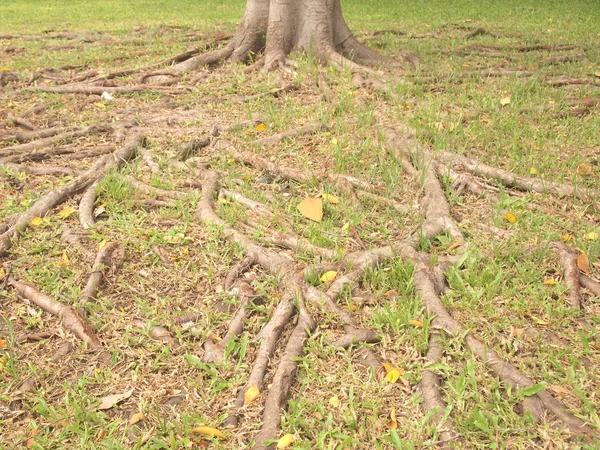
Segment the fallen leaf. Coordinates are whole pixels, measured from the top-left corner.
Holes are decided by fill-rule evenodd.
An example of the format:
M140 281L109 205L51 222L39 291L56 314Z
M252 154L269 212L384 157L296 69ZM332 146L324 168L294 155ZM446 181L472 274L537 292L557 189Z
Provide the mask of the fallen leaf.
M330 194L324 193L322 194L322 198L326 201L331 204L337 204L339 203L339 199L335 196Z
M7 361L8 361L8 357L5 353L5 355L0 356L0 372L2 372Z
M97 441L101 441L106 435L107 437L108 432L104 429L100 429L98 433L97 434L96 439Z
M6 273L4 268L2 267L0 267L0 280L5 278L6 277Z
M337 275L337 271L328 271L324 273L323 273L320 279L324 283L333 281L336 277Z
M98 108L102 109L106 108L106 105L105 104L100 102L96 102L95 104L94 102L94 106L98 107Z
M515 328L511 327L510 337L519 337L523 335L525 331L525 329L521 328Z
M334 145L334 146L338 144L338 140L336 138L332 138L331 140L331 144Z
M585 238L588 240L597 240L599 236L598 233L594 232L590 232L585 234Z
M562 386L558 385L549 385L548 384L547 389L552 391L556 393L566 394L570 394L571 393L570 390Z
M411 320L407 322L408 324L413 326L415 327L422 328L424 324L423 323L423 322L416 320Z
M597 71L593 74L597 77L600 77L600 71Z
M134 390L132 389L124 393L110 395L102 398L102 402L97 409L102 410L109 409L117 404L122 401L129 398L132 394Z
M557 283L557 281L553 279L545 279L543 282L544 285L556 285Z
M32 430L30 437L27 441L26 444L26 446L28 449L32 447L33 445L35 436L38 434L38 430L37 428Z
M530 175L536 175L538 172L537 168L533 167L531 167L530 170Z
M591 164L587 163L583 163L577 166L577 174L581 176L589 176L592 174L593 170Z
M580 270L586 274L590 274L590 263L588 258L585 252L581 252L578 257L577 260L577 265Z
M339 408L340 404L340 401L337 395L335 395L329 399L329 404L335 408Z
M542 326L547 326L551 324L551 322L549 321L544 320L535 316L531 316L535 323Z
M132 415L129 421L129 425L131 426L139 422L145 418L144 414L140 412L139 412Z
M0 339L0 349L7 349L7 345L6 340L2 339Z
M260 392L258 386L254 385L253 385L245 392L244 397L244 406L248 405L254 401L260 396Z
M215 437L224 438L225 436L221 431L215 428L206 426L201 426L192 429L193 434L194 433Z
M56 215L60 218L64 219L68 217L75 212L76 212L76 209L70 206L66 206Z
M318 198L314 198L308 197L301 202L297 207L303 216L309 219L320 223L322 220L323 212L322 199Z
M511 98L512 97L509 96L505 97L500 100L500 103L502 106L506 106L510 104L511 102Z
M388 382L392 384L396 382L401 376L405 374L405 372L403 369L392 366L391 364L384 363L382 364L386 371L386 377L385 377Z
M564 234L563 236L562 234L562 239L564 242L568 242L573 240L574 239L572 235L570 234Z
M98 245L98 249L100 250L105 247L107 243L106 239L102 240Z
M512 213L510 212L506 212L504 216L504 217L509 223L514 224L517 220L516 216Z
M387 424L387 428L390 429L396 429L398 426L396 418L396 413L394 408L392 408L390 412L390 420Z
M58 266L66 266L70 264L70 261L66 252L67 251L63 251L59 262L58 261Z
M265 131L266 129L266 125L264 123L260 123L255 127L256 131L261 132Z
M449 246L447 250L448 251L452 251L462 246L462 243L460 242L455 242Z
M36 227L42 224L43 223L43 219L40 217L36 217L31 220L31 224Z
M349 222L347 222L341 227L341 231L347 232L349 230L349 226L350 226Z
M295 437L291 434L286 434L278 440L277 445L277 449L283 449L288 447L293 443L295 442Z

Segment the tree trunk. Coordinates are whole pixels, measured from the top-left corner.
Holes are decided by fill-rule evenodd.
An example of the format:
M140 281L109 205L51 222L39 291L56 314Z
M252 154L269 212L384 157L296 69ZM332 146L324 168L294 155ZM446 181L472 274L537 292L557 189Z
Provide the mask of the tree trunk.
M354 67L363 66L400 65L395 59L384 56L360 43L350 30L343 17L340 0L247 0L245 13L235 35L226 47L209 53L197 56L172 67L172 72L181 73L203 66L214 65L226 60L243 63L247 63L257 55L264 53L261 61L266 69L274 69L285 65L289 54L296 50L308 52L320 62L324 64L330 63ZM416 56L403 55L414 66L417 62Z

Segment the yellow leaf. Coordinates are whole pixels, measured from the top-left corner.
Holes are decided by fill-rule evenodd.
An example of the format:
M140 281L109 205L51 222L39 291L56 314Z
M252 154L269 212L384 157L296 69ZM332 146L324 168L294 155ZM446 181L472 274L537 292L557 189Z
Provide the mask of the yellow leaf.
M390 429L396 429L398 426L396 418L396 413L394 408L392 408L392 409L390 412L390 420L387 424L387 428Z
M334 145L334 146L338 144L338 140L336 138L332 138L331 140L331 144Z
M320 280L324 283L333 281L336 277L337 275L337 271L326 271L320 278Z
M277 445L277 449L284 449L288 447L293 443L295 442L295 437L291 434L286 434L278 440Z
M335 408L339 408L340 404L340 401L337 395L335 395L329 399L329 404Z
M514 224L517 220L516 216L512 213L510 212L506 212L504 216L504 217L509 223Z
M0 267L0 280L6 277L6 273L4 268L2 267Z
M229 158L227 161L228 164L233 164L235 161L235 159L233 158Z
M600 77L600 71L596 71L594 75L597 77Z
M546 285L556 285L557 283L558 282L553 279L547 279L543 281L543 284Z
M322 198L326 201L331 204L337 204L339 203L339 199L333 195L324 193L323 195L322 193Z
M547 326L551 324L551 322L544 320L535 316L531 316L535 323L539 325L546 326Z
M347 222L341 227L341 231L347 232L349 230L349 226L350 226L349 222Z
M509 105L511 102L511 98L512 97L508 96L506 97L505 97L500 100L500 104L503 106Z
M590 263L588 258L585 252L581 252L577 259L577 265L580 270L586 274L590 274Z
M60 218L64 219L68 217L76 211L76 209L75 209L70 206L66 206L57 214Z
M7 67L2 67L1 66L0 71L9 71L11 70Z
M570 234L564 234L563 236L562 234L562 239L564 242L568 242L573 240L573 236Z
M382 364L386 371L386 380L390 383L395 383L400 377L401 376L405 374L405 372L403 369L392 366L391 364L384 363Z
M260 123L255 127L256 131L261 132L265 131L266 127L267 126L263 123Z
M530 170L530 175L536 175L538 172L537 168L533 167L531 167Z
M323 214L322 199L318 198L312 198L308 197L301 202L297 207L303 216L309 219L321 223Z
M202 426L194 428L192 430L193 434L194 433L215 437L224 438L225 436L221 431L215 428L206 426Z
M43 219L39 217L38 217L31 219L31 225L35 226L36 227L42 224L43 223Z
M599 236L598 233L594 232L590 232L585 234L585 238L588 240L597 240Z
M96 102L95 104L94 102L94 106L95 106L102 109L106 108L106 105L105 104L100 102Z
M7 349L7 345L6 340L2 339L0 339L0 349Z
M102 240L98 245L98 249L100 250L105 247L107 243L106 239Z
M66 266L70 264L70 261L66 252L67 251L63 251L59 262L58 263L59 266Z
M244 406L248 405L254 401L260 396L260 392L258 386L254 385L253 385L245 392L244 397Z
M357 305L351 303L347 305L346 309L350 312L354 312L358 309Z
M0 371L1 373L4 369L4 366L8 360L8 357L5 353L4 355L0 356Z
M409 323L408 324L413 326L415 327L422 328L423 326L423 322L416 320L411 320L407 322Z
M129 423L130 426L135 424L139 422L145 418L144 414L140 412L136 413L130 418Z

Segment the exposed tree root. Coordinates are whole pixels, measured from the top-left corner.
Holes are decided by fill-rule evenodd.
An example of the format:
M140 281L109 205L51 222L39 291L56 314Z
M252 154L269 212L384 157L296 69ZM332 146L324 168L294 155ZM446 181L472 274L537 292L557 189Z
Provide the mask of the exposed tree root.
M133 156L137 147L142 144L142 136L135 136L120 149L114 153L101 159L85 172L64 185L57 188L45 195L37 201L26 211L20 215L16 222L0 235L0 257L5 255L8 250L11 246L13 240L18 238L20 234L27 229L32 219L45 216L50 210L59 205L68 199L84 190L89 186L102 177L111 169L118 168Z
M89 324L75 311L69 307L44 294L31 285L18 281L12 277L9 277L9 283L18 293L49 313L60 317L64 328L88 344L92 350L98 350L102 348L101 342Z
M581 308L582 304L582 295L580 291L580 271L577 265L577 261L578 253L574 250L563 243L559 242L551 242L550 248L557 251L563 271L563 277L568 290L567 303L574 308Z
M58 134L68 132L68 128L64 127L53 127L55 128L40 129L32 131L26 131L7 136L3 136L0 141L5 142L10 142L15 141L21 143L37 139L46 138L54 136Z
M111 127L103 126L93 125L79 130L60 133L49 137L30 142L2 148L0 148L0 158L3 158L15 155L20 155L26 153L31 153L51 146L58 142L83 137L91 134L102 133L106 133L112 131Z
M159 85L148 85L110 86L105 86L85 85L41 86L29 89L34 92L39 91L43 92L64 93L78 93L85 94L100 95L104 92L113 93L124 93L139 92L156 91L173 95L182 94L190 91L192 88L184 87L171 87Z
M600 86L600 79L598 78L586 77L588 78L561 78L549 80L547 82L550 86L559 87L563 86L576 85Z
M80 314L82 317L86 317L88 304L95 301L97 293L101 286L104 275L104 271L111 266L119 266L123 258L113 254L119 250L119 244L113 242L107 244L99 251L97 255L86 285L77 303L80 308Z
M316 122L312 122L299 128L287 130L283 132L267 137L258 140L258 144L263 145L271 145L276 143L281 140L288 138L321 132L322 131L327 131L328 127L320 123Z

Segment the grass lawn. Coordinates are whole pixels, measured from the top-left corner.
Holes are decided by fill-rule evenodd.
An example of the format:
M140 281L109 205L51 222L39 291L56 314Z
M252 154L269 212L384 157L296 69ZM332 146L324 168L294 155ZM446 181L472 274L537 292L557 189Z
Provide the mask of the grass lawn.
M594 430L600 429L600 297L583 286L581 308L568 303L572 280L554 242L567 245L575 278L597 280L600 269L600 217L596 195L600 170L600 9L597 1L520 1L342 2L347 20L360 41L392 57L411 50L422 62L398 75L383 70L363 75L377 86L358 85L349 69L317 66L307 55L295 55L299 67L277 72L250 71L233 63L184 75L177 84L191 89L114 93L111 100L95 95L46 92L77 77L94 77L150 65L190 49L203 47L233 31L243 12L244 1L11 1L0 5L0 74L16 74L18 80L0 87L0 232L50 190L68 183L93 164L106 146L120 147L136 131L144 135L146 154L110 171L98 182L93 212L97 226L72 239L64 229L79 230L78 195L31 221L0 262L0 448L56 448L247 449L263 423L263 408L285 346L272 355L260 397L241 408L238 427L222 426L250 375L261 341L257 336L285 300L286 273L274 274L254 264L239 277L253 292L241 333L225 345L223 362L206 362L207 343L223 340L242 296L226 287L226 276L246 255L242 244L231 241L229 226L282 257L316 289L324 292L336 282L325 279L351 273L345 258L355 252L389 247L414 235L431 266L452 259L440 301L466 331L442 334L443 355L433 363L426 354L439 325L424 305L417 260L396 255L364 271L354 285L337 292L338 313L307 301L307 308L317 325L306 341L276 439L291 433L295 449L420 449L436 447L447 428L432 411L424 411L419 383L426 371L439 377L444 419L454 422L453 448L528 449L599 449L599 437L570 435L551 417L537 423L521 406L543 389ZM486 197L460 188L451 170L437 172L451 215L466 242L446 231L431 239L419 234L426 217L423 195L430 167L415 156L416 176L389 153L385 128L414 129L415 141L436 156L448 151L541 183L566 183L576 187L575 194L559 196L509 188L496 177L476 177ZM66 331L60 319L21 296L8 280L9 274L77 311L83 304L88 322L101 339L102 353ZM45 157L46 147L19 153L17 116L36 129L111 124L114 133L56 138L51 147L64 152ZM527 389L512 389L469 345L471 335L533 381ZM217 171L221 188L213 209L226 223L203 223L196 212L203 193L198 184L210 169ZM378 335L379 341L343 349L332 344L345 333L343 314ZM227 131L184 163L176 157L191 139L206 137L216 124ZM309 221L298 208L302 200L332 194L338 202L324 200L322 222ZM244 160L233 148L304 173L300 180ZM100 270L105 278L96 299L80 303L89 275ZM313 132L261 143L262 138L316 123ZM108 244L120 248L110 261L94 267L94 256ZM370 192L338 182L330 174L347 174L369 185ZM108 80L119 86L138 85L139 73ZM57 175L25 173L28 166L64 170ZM282 235L298 237L300 245L287 248L276 239ZM99 410L103 397L125 393L116 403ZM223 431L223 438L200 432L205 425ZM377 356L378 364L365 364L365 348ZM295 318L283 330L284 341L293 333ZM458 173L468 173L465 163L452 167Z

